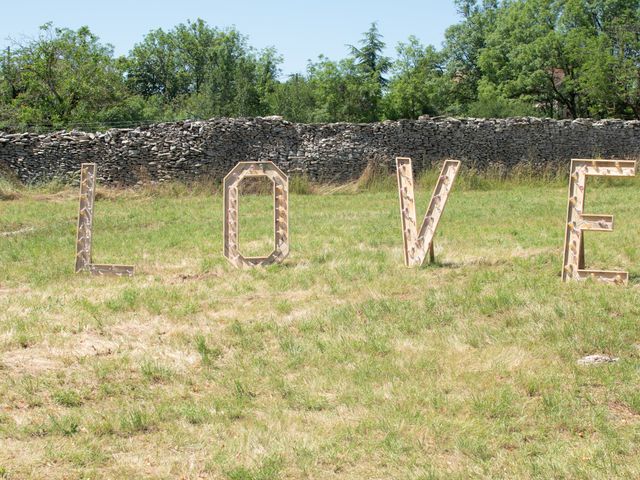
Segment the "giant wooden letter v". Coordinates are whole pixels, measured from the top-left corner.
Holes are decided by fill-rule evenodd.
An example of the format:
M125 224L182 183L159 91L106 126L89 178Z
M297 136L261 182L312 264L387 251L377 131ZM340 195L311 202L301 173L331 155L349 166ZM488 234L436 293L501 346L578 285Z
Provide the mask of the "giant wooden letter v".
M425 216L419 231L418 230L415 204L414 183L410 158L397 157L396 162L404 247L404 256L406 267L420 266L424 261L428 251L433 262L433 239L438 223L443 212L452 186L460 166L460 162L455 160L446 160L444 164Z

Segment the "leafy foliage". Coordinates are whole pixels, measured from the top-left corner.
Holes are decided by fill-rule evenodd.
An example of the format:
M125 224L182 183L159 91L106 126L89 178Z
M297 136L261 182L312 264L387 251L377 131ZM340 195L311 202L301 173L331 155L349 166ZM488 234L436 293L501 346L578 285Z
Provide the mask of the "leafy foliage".
M23 125L39 125L58 127L75 122L95 121L105 111L115 106L127 95L122 82L122 62L113 59L113 48L109 45L102 45L86 26L76 31L53 27L52 23L41 27L40 37L24 45L19 45L14 54L9 49L2 63L3 112L8 112L8 119Z
M281 78L282 58L273 47L258 51L249 45L247 38L234 28L218 29L199 19L165 30L152 30L124 57L115 57L111 45L103 44L86 26L75 31L44 24L38 37L23 43L14 42L0 58L0 128L15 130L30 128L46 129L79 127L86 129L133 125L144 122L213 117L280 115L297 122L365 122L443 114L494 117L525 115L573 118L584 116L640 119L640 0L455 0L461 20L447 29L442 49L422 45L414 35L396 46L394 59L385 56L385 43L376 23L372 23L356 45L348 45L348 56L334 61L322 55L308 63L306 71Z

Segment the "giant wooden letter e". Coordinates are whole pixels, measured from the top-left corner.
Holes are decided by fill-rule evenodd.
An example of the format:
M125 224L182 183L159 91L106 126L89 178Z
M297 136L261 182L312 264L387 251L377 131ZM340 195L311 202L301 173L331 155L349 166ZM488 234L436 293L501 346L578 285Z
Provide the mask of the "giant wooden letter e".
M591 278L613 283L626 283L628 279L628 272L612 271L588 270L584 269L584 246L583 231L613 231L613 216L607 215L584 214L586 180L588 176L635 176L636 161L594 160L584 160L574 159L571 163L571 175L569 183L569 198L564 248L562 278L563 281Z

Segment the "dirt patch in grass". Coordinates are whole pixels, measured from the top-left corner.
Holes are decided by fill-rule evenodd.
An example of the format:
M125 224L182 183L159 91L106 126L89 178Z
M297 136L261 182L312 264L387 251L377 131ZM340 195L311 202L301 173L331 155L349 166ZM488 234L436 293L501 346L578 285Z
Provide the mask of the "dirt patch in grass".
M634 410L628 406L623 403L619 402L609 402L608 407L609 411L616 420L618 422L624 424L640 424L640 413Z
M55 370L64 367L64 363L58 359L53 355L51 350L41 346L37 346L5 352L0 358L2 363L9 369L21 374L38 374Z
M118 351L119 347L118 343L104 338L94 333L83 333L76 336L76 337L70 346L65 349L67 351L71 351L71 355L77 357L104 356L112 355Z

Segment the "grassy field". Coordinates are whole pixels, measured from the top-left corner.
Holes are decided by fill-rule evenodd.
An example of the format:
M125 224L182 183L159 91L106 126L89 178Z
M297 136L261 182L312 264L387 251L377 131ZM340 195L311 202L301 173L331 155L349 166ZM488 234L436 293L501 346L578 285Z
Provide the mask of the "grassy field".
M331 194L290 196L291 255L282 265L248 270L234 270L222 256L222 201L219 193L176 185L138 191L101 191L96 204L94 261L135 264L138 272L133 279L94 278L73 273L77 201L75 189L22 189L6 193L0 204L0 478L21 479L158 478L293 479L640 478L640 199L637 180L589 183L588 212L615 214L615 232L587 234L587 266L629 270L632 279L627 287L559 282L566 203L565 182L482 182L467 174L454 188L436 237L436 263L416 270L403 267L397 194L386 181L358 193L342 188ZM270 249L271 222L269 197L246 194L241 204L243 252L264 254ZM619 356L618 363L582 366L576 360L593 353ZM419 216L424 212L433 183L426 180L417 194Z

